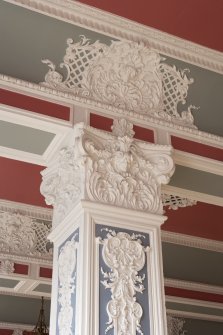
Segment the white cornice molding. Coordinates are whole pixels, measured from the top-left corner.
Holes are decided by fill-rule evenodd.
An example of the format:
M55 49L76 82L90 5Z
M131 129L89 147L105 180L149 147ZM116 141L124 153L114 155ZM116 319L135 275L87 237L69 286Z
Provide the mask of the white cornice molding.
M212 173L218 175L223 176L223 162L205 157L186 152L185 152L178 150L174 150L174 162L178 165L182 165L191 168L196 169L210 173Z
M169 309L167 309L167 314L172 316L177 317L193 319L198 319L207 321L218 322L223 322L223 317L221 316L212 315L208 314L198 313L184 311Z
M181 197L190 199L202 202L219 206L223 206L223 198L218 196L214 196L209 194L197 192L188 189L184 189L177 187L169 185L163 185L162 188L162 193L171 194L177 195Z
M63 0L4 0L6 1L58 19L73 24L81 26L118 39L123 39L140 42L139 41L143 42L161 53L196 65L219 73L223 73L223 56L221 52L210 49L169 34L162 32L158 30L130 20L75 1Z
M218 302L214 302L205 300L192 299L183 297L178 297L167 295L166 296L166 301L168 302L182 304L186 305L190 305L207 308L220 309L220 310L223 309L223 304ZM223 320L223 315L222 318Z
M12 330L19 329L28 331L32 331L34 327L34 325L24 324L14 323L4 322L0 322L0 329L7 329Z
M24 94L31 94L35 97L36 95L44 97L57 99L58 102L62 102L71 103L78 107L82 107L87 108L89 112L97 113L97 114L112 118L120 117L124 118L128 118L128 120L134 124L147 128L157 128L165 130L173 134L179 135L208 145L215 146L219 148L223 148L223 137L208 133L192 128L180 125L153 117L122 109L86 98L77 96L71 93L61 91L49 88L38 84L32 83L0 74L0 83L4 89L17 89Z
M221 286L210 285L206 284L193 282L169 278L165 278L164 282L165 286L169 287L182 289L194 291L209 293L214 294L218 294L223 295L223 287Z
M198 248L206 250L214 251L215 252L219 252L223 253L223 242L204 238L199 237L190 235L183 234L172 232L162 230L161 234L162 240L162 242L164 242L176 244L194 248Z
M27 204L0 199L0 211L4 211L12 213L18 213L22 215L24 215L37 219L48 221L52 221L52 209L48 208L41 207Z

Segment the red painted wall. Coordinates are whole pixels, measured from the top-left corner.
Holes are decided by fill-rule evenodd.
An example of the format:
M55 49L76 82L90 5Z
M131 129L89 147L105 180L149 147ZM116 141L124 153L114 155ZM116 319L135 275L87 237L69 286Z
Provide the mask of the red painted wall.
M222 36L223 28L222 20L223 6L223 0L217 0L213 2L209 0L189 0L185 1L173 0L158 0L154 1L148 0L128 1L130 0L109 0L105 1L101 0L78 0L81 2L118 15L171 34L220 51L223 51L223 40Z

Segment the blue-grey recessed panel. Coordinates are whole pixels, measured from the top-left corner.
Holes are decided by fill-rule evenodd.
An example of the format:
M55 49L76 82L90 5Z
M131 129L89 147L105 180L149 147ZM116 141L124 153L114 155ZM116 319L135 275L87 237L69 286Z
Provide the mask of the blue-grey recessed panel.
M40 283L42 284L40 284L32 291L47 293L51 293L51 285Z
M176 169L170 181L170 185L181 188L201 193L209 194L214 196L223 197L223 178L222 176L206 172L199 170L186 167L180 165L176 165Z
M75 324L76 324L75 320L76 314L76 284L77 270L78 272L77 265L77 249L74 250L75 254L72 256L76 258L75 266L72 273L70 274L72 279L72 281L68 284L70 284L69 288L71 293L71 301L72 317L71 334L75 334ZM62 312L61 304L58 302L68 298L64 296L63 299L60 299L60 288L63 296L64 295L68 294L63 290L64 288L62 284L61 286L60 279L60 270L59 268L58 287L57 319L56 332L59 335L60 333L59 329L60 315L61 310ZM60 259L60 255L64 250L69 243L75 243L79 241L79 229L77 229L60 245L58 254ZM63 317L65 317L64 315L63 313ZM67 318L69 317L67 314Z
M0 287L10 288L14 288L20 281L19 280L11 279L0 278Z
M10 123L11 122L0 121L0 146L18 150L35 154L42 155L48 147L55 135L55 134L37 129L16 124Z
M111 268L108 267L103 259L102 255L103 251L103 246L101 243L99 246L99 297L99 335L103 335L106 333L109 335L113 335L113 331L111 327L109 329L108 319L108 315L106 309L107 304L112 300L111 294L111 290L109 288L105 288L104 282L108 280L109 283L113 281L107 278L106 277L106 273L111 275L114 273ZM150 335L149 327L150 323L149 316L149 304L148 287L147 260L145 260L145 264L142 269L138 272L138 276L143 279L141 284L145 287L142 293L136 291L136 300L141 306L143 310L143 314L140 322L141 326L141 331L145 334ZM142 246L146 248L146 247L150 245L149 234L142 233L135 231L119 228L100 225L96 225L96 237L100 237L101 240L106 240L108 236L109 232L108 230L113 231L117 234L120 232L128 233L131 236L135 235L139 234L139 238L142 242ZM128 288L126 284L126 289L128 292ZM139 281L136 286L140 285ZM125 256L128 257L128 255ZM121 284L120 287L121 290Z
M162 245L163 259L164 275L166 278L170 278L195 282L208 284L213 285L222 286L222 295L223 293L223 257L222 253L202 249L183 246L170 243L163 242Z
M35 298L6 295L0 295L0 322L5 322L23 324L35 325L37 323L40 310L41 306L41 297ZM45 299L44 304L44 308L46 323L49 324L50 312L50 300Z

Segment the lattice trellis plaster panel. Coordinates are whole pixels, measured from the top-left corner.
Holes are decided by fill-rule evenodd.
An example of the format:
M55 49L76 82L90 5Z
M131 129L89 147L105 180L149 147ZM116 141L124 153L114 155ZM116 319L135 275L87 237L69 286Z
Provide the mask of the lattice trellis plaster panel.
M168 315L167 316L167 321L168 335L184 335L186 331L187 330L183 330L184 325L185 321L184 319L175 317Z
M193 206L197 204L197 201L195 200L190 199L181 197L176 195L162 193L161 195L162 199L163 206L168 206L168 209L171 209L176 210L180 208L180 207L184 207Z
M186 100L188 89L193 80L187 78L185 70L177 70L175 66L171 67L163 62L164 60L158 53L142 44L123 41L112 41L110 47L97 41L91 44L89 40L82 36L82 39L75 44L71 38L67 40L68 46L63 61L60 65L61 68L65 68L67 72L65 80L60 72L56 72L56 66L49 60L46 59L42 61L50 67L45 77L45 81L42 85L59 90L72 93L78 96L87 97L93 100L105 103L111 106L131 111L195 128L194 121L191 111L195 107L191 105L187 108L189 110L178 112L178 103L184 104Z
M0 228L1 232L0 239L0 252L26 256L31 256L48 258L52 258L52 244L46 239L49 233L51 228L49 222L42 221L17 213L13 213L1 211L0 214Z

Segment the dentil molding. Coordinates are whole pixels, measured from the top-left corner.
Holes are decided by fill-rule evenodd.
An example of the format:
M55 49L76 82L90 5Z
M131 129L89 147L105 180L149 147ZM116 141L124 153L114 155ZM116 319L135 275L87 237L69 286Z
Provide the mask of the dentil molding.
M113 122L112 133L105 132L85 125L81 123L75 125L71 142L68 146L62 149L55 160L50 163L49 167L42 172L43 180L40 189L47 203L54 206L54 223L61 221L65 216L75 205L78 200L83 199L99 202L122 207L145 211L152 213L162 214L161 188L161 184L168 183L174 171L174 165L171 155L172 150L170 146L165 146L152 144L136 140L133 137L134 133L132 124L124 119L118 119Z
M52 99L52 98L56 99L61 103L65 102L70 104L71 102L77 107L82 107L87 108L89 112L96 112L105 116L113 118L122 117L127 117L132 123L149 128L153 127L164 130L176 135L200 142L204 144L211 145L221 148L223 145L223 138L219 136L209 133L181 124L175 123L159 118L154 117L150 115L146 115L109 105L105 103L93 100L86 97L81 97L69 92L60 90L29 82L19 79L0 74L0 84L6 89L18 90L20 92L24 94L30 94L33 96Z
M155 29L118 16L81 3L77 1L67 0L5 0L5 1L22 6L34 11L41 12L45 14L67 22L87 28L112 37L117 39L134 41L138 42L142 42L161 53L196 65L216 72L223 73L223 58L222 53L199 45Z

